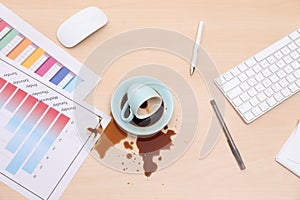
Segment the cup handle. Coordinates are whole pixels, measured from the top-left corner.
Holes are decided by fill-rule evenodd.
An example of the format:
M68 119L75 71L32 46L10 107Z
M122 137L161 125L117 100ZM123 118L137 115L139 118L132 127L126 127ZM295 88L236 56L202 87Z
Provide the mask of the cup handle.
M129 106L129 104L127 100L123 107L121 111L121 117L123 121L128 123L129 122L134 118L134 116L132 111L129 107L129 116L127 117L125 117L125 113L127 109Z

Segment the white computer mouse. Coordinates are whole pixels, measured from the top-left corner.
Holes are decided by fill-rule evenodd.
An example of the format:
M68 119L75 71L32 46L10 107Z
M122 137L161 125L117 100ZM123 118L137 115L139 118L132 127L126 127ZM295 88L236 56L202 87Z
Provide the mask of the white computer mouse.
M73 47L79 43L100 28L107 24L108 20L106 16L99 8L95 7L89 7L82 10L81 10L72 16L70 17L64 22L60 26L57 31L57 37L63 46L70 48Z

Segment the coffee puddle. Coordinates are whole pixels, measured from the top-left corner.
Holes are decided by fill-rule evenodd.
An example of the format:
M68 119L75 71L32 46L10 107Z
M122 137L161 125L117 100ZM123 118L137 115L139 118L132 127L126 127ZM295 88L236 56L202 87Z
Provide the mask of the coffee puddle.
M158 162L162 161L162 155L160 155L161 150L170 150L173 144L172 140L172 136L176 135L175 131L171 130L166 126L163 131L161 131L154 135L150 137L144 138L138 138L137 136L135 142L125 140L123 143L124 152L127 153L123 156L132 163L141 164L140 162L136 162L135 163L136 159L134 151L137 151L139 156L141 156L143 163L143 168L145 176L149 177L153 173L158 170L158 164L154 159L154 157L158 156ZM113 119L111 121L103 133L99 128L93 129L89 128L88 130L95 134L102 134L95 145L94 150L98 153L100 158L103 159L106 155L108 150L118 144L123 140L127 138L128 134L121 130ZM124 162L122 162L124 172L129 168L126 167ZM135 149L134 142L136 145L137 149ZM132 152L128 154L128 150ZM135 170L138 172L140 170Z

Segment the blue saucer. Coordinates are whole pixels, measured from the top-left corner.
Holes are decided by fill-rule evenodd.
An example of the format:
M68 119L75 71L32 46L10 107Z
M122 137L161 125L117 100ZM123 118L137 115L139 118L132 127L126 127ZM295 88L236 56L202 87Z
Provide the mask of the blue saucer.
M111 101L111 108L112 114L114 119L121 129L125 130L124 131L137 136L150 136L162 130L171 120L174 109L174 104L172 94L166 86L160 81L151 77L145 76L136 76L125 81L120 84L114 92ZM136 123L130 122L124 122L121 118L120 114L121 114L122 103L125 97L127 97L126 92L130 85L134 84L137 83L143 83L153 88L162 97L163 103L161 110L154 114L160 116L153 116L154 122L147 125L140 125Z

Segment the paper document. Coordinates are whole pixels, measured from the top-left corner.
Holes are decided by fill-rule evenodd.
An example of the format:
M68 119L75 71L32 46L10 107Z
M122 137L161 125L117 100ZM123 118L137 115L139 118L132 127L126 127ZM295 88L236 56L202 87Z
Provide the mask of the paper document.
M276 157L276 161L283 165L284 166L295 174L300 177L300 124L299 122L296 128L292 133L280 151Z
M65 95L71 97L76 92L81 95L76 95L82 99L84 99L98 83L100 79L95 73L90 70L77 60L70 55L65 51L43 35L7 8L0 3L0 54L3 55L14 62L21 70L46 84L50 87L61 92Z

